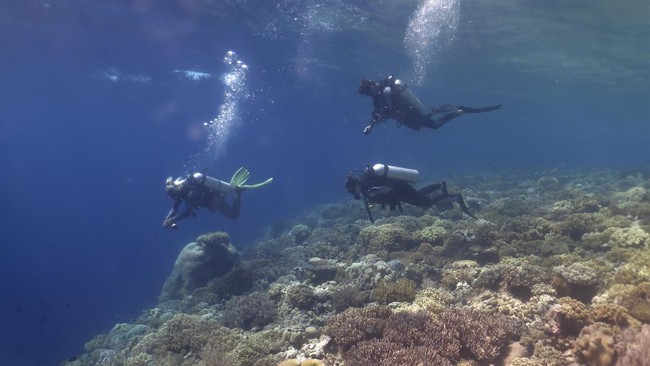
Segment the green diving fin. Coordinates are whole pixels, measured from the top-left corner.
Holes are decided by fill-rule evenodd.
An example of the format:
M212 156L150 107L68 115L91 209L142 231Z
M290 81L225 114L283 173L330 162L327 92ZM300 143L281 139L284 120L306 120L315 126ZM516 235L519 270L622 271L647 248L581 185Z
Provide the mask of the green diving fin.
M239 186L239 188L246 189L253 189L261 187L266 185L272 182L274 178L270 178L260 183L249 185L245 185L243 184Z
M261 187L270 183L273 181L273 178L270 178L260 183L249 185L244 184L248 179L250 175L249 171L245 168L241 167L236 171L232 177L230 182L230 186L234 188L247 189L253 189Z
M242 186L248 179L250 175L249 171L245 168L241 167L234 173L230 181L230 186L234 188Z

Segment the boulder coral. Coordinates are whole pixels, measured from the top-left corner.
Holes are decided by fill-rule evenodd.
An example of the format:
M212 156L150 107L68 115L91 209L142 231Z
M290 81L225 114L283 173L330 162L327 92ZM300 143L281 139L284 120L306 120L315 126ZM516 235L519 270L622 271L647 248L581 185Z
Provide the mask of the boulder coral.
M173 299L182 299L191 294L194 289L204 286L211 280L227 273L240 262L240 255L231 243L227 233L217 232L199 236L196 242L189 243L180 253L174 265L172 272L165 282L160 297L161 302Z

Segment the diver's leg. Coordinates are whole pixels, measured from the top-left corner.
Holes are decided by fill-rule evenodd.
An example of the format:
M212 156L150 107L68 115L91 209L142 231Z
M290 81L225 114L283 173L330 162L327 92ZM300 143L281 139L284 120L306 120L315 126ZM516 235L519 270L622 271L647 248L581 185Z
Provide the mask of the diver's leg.
M431 197L426 194L422 193L422 190L418 191L411 187L411 190L404 190L400 195L400 201L422 208L427 208L431 207L434 203ZM424 189L428 187L422 188Z
M500 104L501 105L487 106L489 107L479 108L475 108L464 106L458 106L459 110L464 112L465 113L481 113L488 112L500 109L502 105Z
M441 182L443 183L439 183L428 185L420 189L419 190L418 192L425 195L429 195L435 191L442 190L443 188L443 184L446 186L445 182Z
M232 206L228 204L225 198L222 198L220 204L219 211L223 213L227 217L234 220L238 218L240 213L241 197L240 192L237 192L236 198L234 200Z
M422 126L425 127L435 129L441 127L453 119L460 116L465 113L460 109L453 112L447 113L438 119L430 118L423 118Z

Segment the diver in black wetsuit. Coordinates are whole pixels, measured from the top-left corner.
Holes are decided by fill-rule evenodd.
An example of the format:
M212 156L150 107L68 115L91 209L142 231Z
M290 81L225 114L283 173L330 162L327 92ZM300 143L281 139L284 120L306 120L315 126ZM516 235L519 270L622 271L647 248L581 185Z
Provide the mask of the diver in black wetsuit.
M457 202L464 213L471 217L477 219L469 210L463 199L461 194L448 194L445 182L428 185L418 190L414 188L406 181L389 177L389 168L393 170L402 169L378 164L373 167L369 166L357 177L352 173L348 174L345 183L345 187L348 192L354 195L355 199L363 199L364 205L371 222L375 222L370 209L370 204L379 204L384 210L387 204L391 211L398 209L402 212L402 202L426 209L435 205L446 204L450 206L452 202ZM378 174L376 169L378 165L386 168L385 173ZM416 175L417 171L412 170Z
M423 127L437 129L458 116L468 113L480 113L498 110L503 105L496 105L483 108L474 108L463 106L445 105L427 110L417 97L410 91L405 83L392 75L381 81L377 82L366 79L362 79L359 86L359 93L372 98L374 107L370 124L363 130L364 134L369 134L374 126L386 119L393 119L397 121L398 127L402 125L415 130L419 130ZM433 117L439 113L446 113L437 118Z
M166 184L166 192L174 201L173 205L163 223L163 227L175 229L178 227L177 222L191 216L196 217L194 210L203 207L212 213L217 212L221 212L227 217L234 220L239 218L242 189L234 189L235 195L232 205L228 204L225 198L225 193L210 188L194 179L193 175L189 175L188 177L183 179L179 178L174 181L168 178ZM177 214L180 206L184 201L186 208L182 213Z

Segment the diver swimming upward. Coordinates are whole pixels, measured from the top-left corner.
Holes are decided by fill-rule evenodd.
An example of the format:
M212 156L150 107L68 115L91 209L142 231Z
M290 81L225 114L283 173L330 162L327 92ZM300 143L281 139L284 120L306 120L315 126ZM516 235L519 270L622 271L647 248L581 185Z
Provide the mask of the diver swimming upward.
M458 116L469 113L480 113L498 110L503 105L497 105L480 108L475 108L459 105L445 105L427 110L417 97L410 91L405 83L392 75L378 82L362 79L358 88L359 93L372 98L374 107L369 125L364 128L364 134L369 134L374 126L386 119L396 119L398 127L403 125L414 130L419 130L423 127L437 129ZM438 113L444 113L441 117L435 118Z

